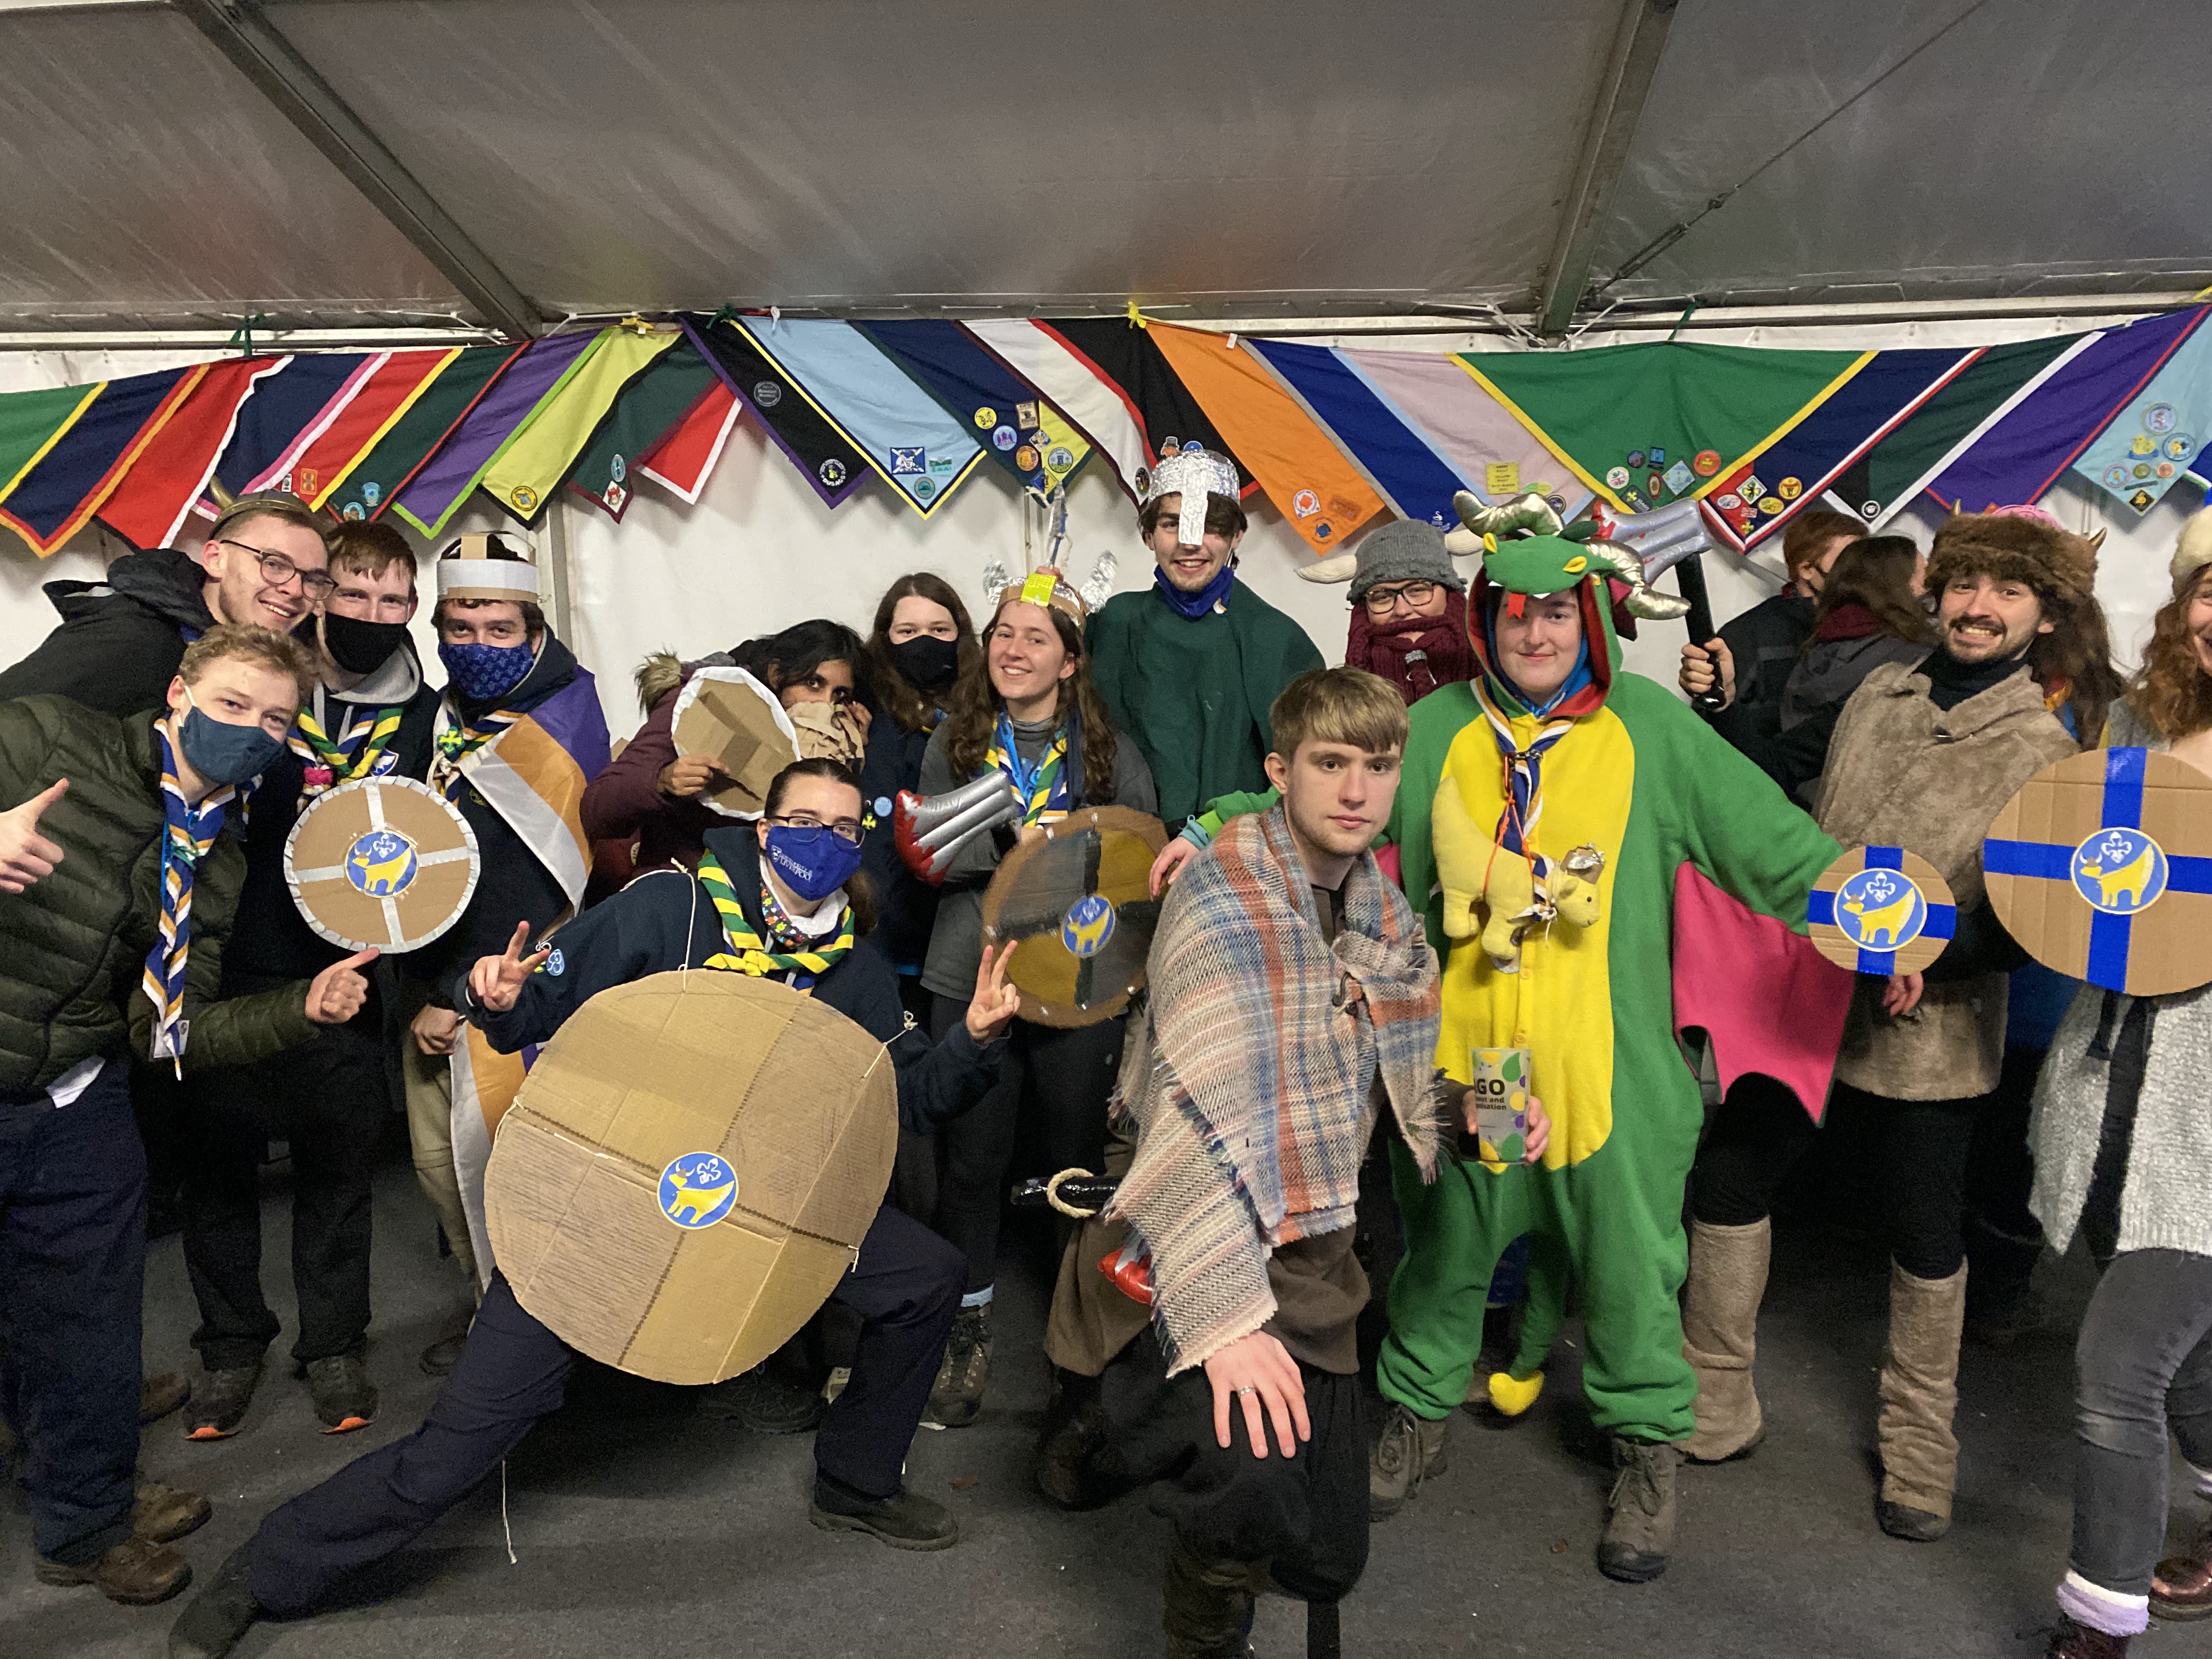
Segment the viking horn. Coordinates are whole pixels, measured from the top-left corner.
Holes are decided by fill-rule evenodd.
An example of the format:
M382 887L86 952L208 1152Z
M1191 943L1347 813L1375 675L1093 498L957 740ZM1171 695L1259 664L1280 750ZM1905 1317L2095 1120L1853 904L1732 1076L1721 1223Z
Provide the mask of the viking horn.
M1297 574L1302 580L1318 584L1332 584L1349 581L1357 572L1357 555L1351 551L1344 551L1297 568Z
M1615 543L1595 539L1584 544L1584 552L1593 563L1604 566L1628 585L1630 592L1622 604L1631 617L1659 622L1684 617L1691 608L1687 599L1654 592L1648 586L1642 562L1634 552Z
M1471 491L1462 490L1454 494L1453 507L1462 524L1474 534L1501 536L1520 531L1531 531L1540 534L1558 535L1564 526L1559 516L1542 495L1528 491L1494 505L1486 505Z

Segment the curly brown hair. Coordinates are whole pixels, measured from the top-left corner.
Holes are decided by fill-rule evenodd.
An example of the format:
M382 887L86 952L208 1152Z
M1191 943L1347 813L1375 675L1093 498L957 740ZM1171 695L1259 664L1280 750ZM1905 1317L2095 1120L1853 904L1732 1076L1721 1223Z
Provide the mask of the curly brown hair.
M2049 613L2054 631L2036 636L2027 653L2030 673L2047 694L2071 703L2077 740L2085 750L2099 745L2111 706L2124 694L2124 682L2113 663L2108 624L2101 605L2093 596L2072 606Z
M1117 738L1111 719L1091 678L1082 629L1060 610L1045 609L1076 671L1060 685L1054 717L1065 722L1073 706L1079 720L1084 775L1082 793L1085 799L1103 802L1111 799ZM956 775L963 779L980 774L1003 702L989 678L987 649L979 649L973 663L963 669L953 690L944 723L947 757ZM1010 590L996 606L981 636L988 642L1006 605L1018 602L1018 590Z
M929 729L935 707L899 673L887 634L900 600L918 596L945 609L953 618L957 629L957 672L963 677L981 659L981 649L969 612L952 586L932 573L916 572L900 577L886 590L877 607L871 633L863 647L868 675L882 708L905 730L917 733Z
M2145 651L2141 668L2128 686L2127 697L2136 712L2169 743L2212 726L2212 675L2206 674L2198 659L2196 641L2187 622L2192 601L2212 583L2212 565L2198 570L2185 587L2156 613L2151 641Z

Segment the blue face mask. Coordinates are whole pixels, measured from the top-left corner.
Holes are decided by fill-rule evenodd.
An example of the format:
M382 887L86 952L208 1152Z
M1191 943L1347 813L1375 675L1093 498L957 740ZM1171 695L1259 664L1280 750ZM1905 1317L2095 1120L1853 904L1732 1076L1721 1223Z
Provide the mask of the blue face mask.
M792 893L808 902L823 900L842 887L861 866L862 847L845 840L826 826L771 825L767 831L766 851L775 874Z
M535 651L526 641L512 647L472 642L441 642L438 653L453 681L465 699L477 702L497 699L520 684L535 664Z
M256 725L231 725L214 720L191 702L189 689L186 693L188 705L179 729L179 745L184 762L203 778L216 786L240 784L264 773L284 751L284 741Z

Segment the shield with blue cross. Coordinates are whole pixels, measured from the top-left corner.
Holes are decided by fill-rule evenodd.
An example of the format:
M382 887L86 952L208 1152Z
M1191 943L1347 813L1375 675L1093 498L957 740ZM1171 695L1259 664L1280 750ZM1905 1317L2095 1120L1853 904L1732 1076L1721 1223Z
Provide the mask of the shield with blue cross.
M2212 980L2212 779L2168 755L2138 748L2114 748L2069 757L2045 769L2022 787L1993 822L1983 847L1986 884L1996 914L2023 949L2059 973L2130 995L2157 995L2192 989Z
M1818 878L1808 898L1808 933L1813 943L1827 959L1853 972L1881 975L1924 971L1941 954L1954 932L1956 913L1953 895L1938 871L1917 854L1899 847L1875 845L1848 850Z

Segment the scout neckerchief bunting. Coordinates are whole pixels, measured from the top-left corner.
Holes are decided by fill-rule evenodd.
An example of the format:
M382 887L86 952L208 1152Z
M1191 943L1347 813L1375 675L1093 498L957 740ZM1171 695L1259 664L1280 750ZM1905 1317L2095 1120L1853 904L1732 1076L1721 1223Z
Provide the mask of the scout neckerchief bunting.
M985 758L986 765L1003 771L1012 782L1024 804L1023 825L1054 823L1066 817L1069 805L1066 766L1068 747L1066 726L1055 732L1049 745L1035 766L1025 765L1019 756L1009 715L1001 709Z
M447 709L442 708L434 739L435 750L428 773L429 786L456 804L461 799L466 781L459 763L502 734L521 716L511 710L498 710L481 715L471 724L452 719Z
M1500 850L1534 859L1532 837L1542 811L1541 763L1545 754L1574 727L1573 718L1556 719L1544 725L1525 750L1518 746L1511 725L1483 679L1478 678L1473 687L1499 750L1504 775L1506 804L1493 838Z
M311 798L337 783L350 781L371 775L401 725L404 709L397 706L371 711L347 704L345 718L335 739L326 733L311 710L303 707L288 738L289 746L305 763L307 797Z
M729 951L708 956L704 965L761 977L787 972L800 975L795 988L805 988L852 949L855 936L852 909L847 904L837 933L826 945L808 949L805 937L791 926L763 878L761 902L769 936L766 940L753 930L728 877L711 854L702 854L696 875L715 907Z
M227 785L209 794L195 810L185 801L167 720L154 727L161 772L164 823L161 848L161 915L157 940L146 958L141 986L155 1006L156 1023L149 1053L150 1059L171 1058L179 1077L190 1024L181 1017L190 945L191 890L197 866L221 834L234 790Z

